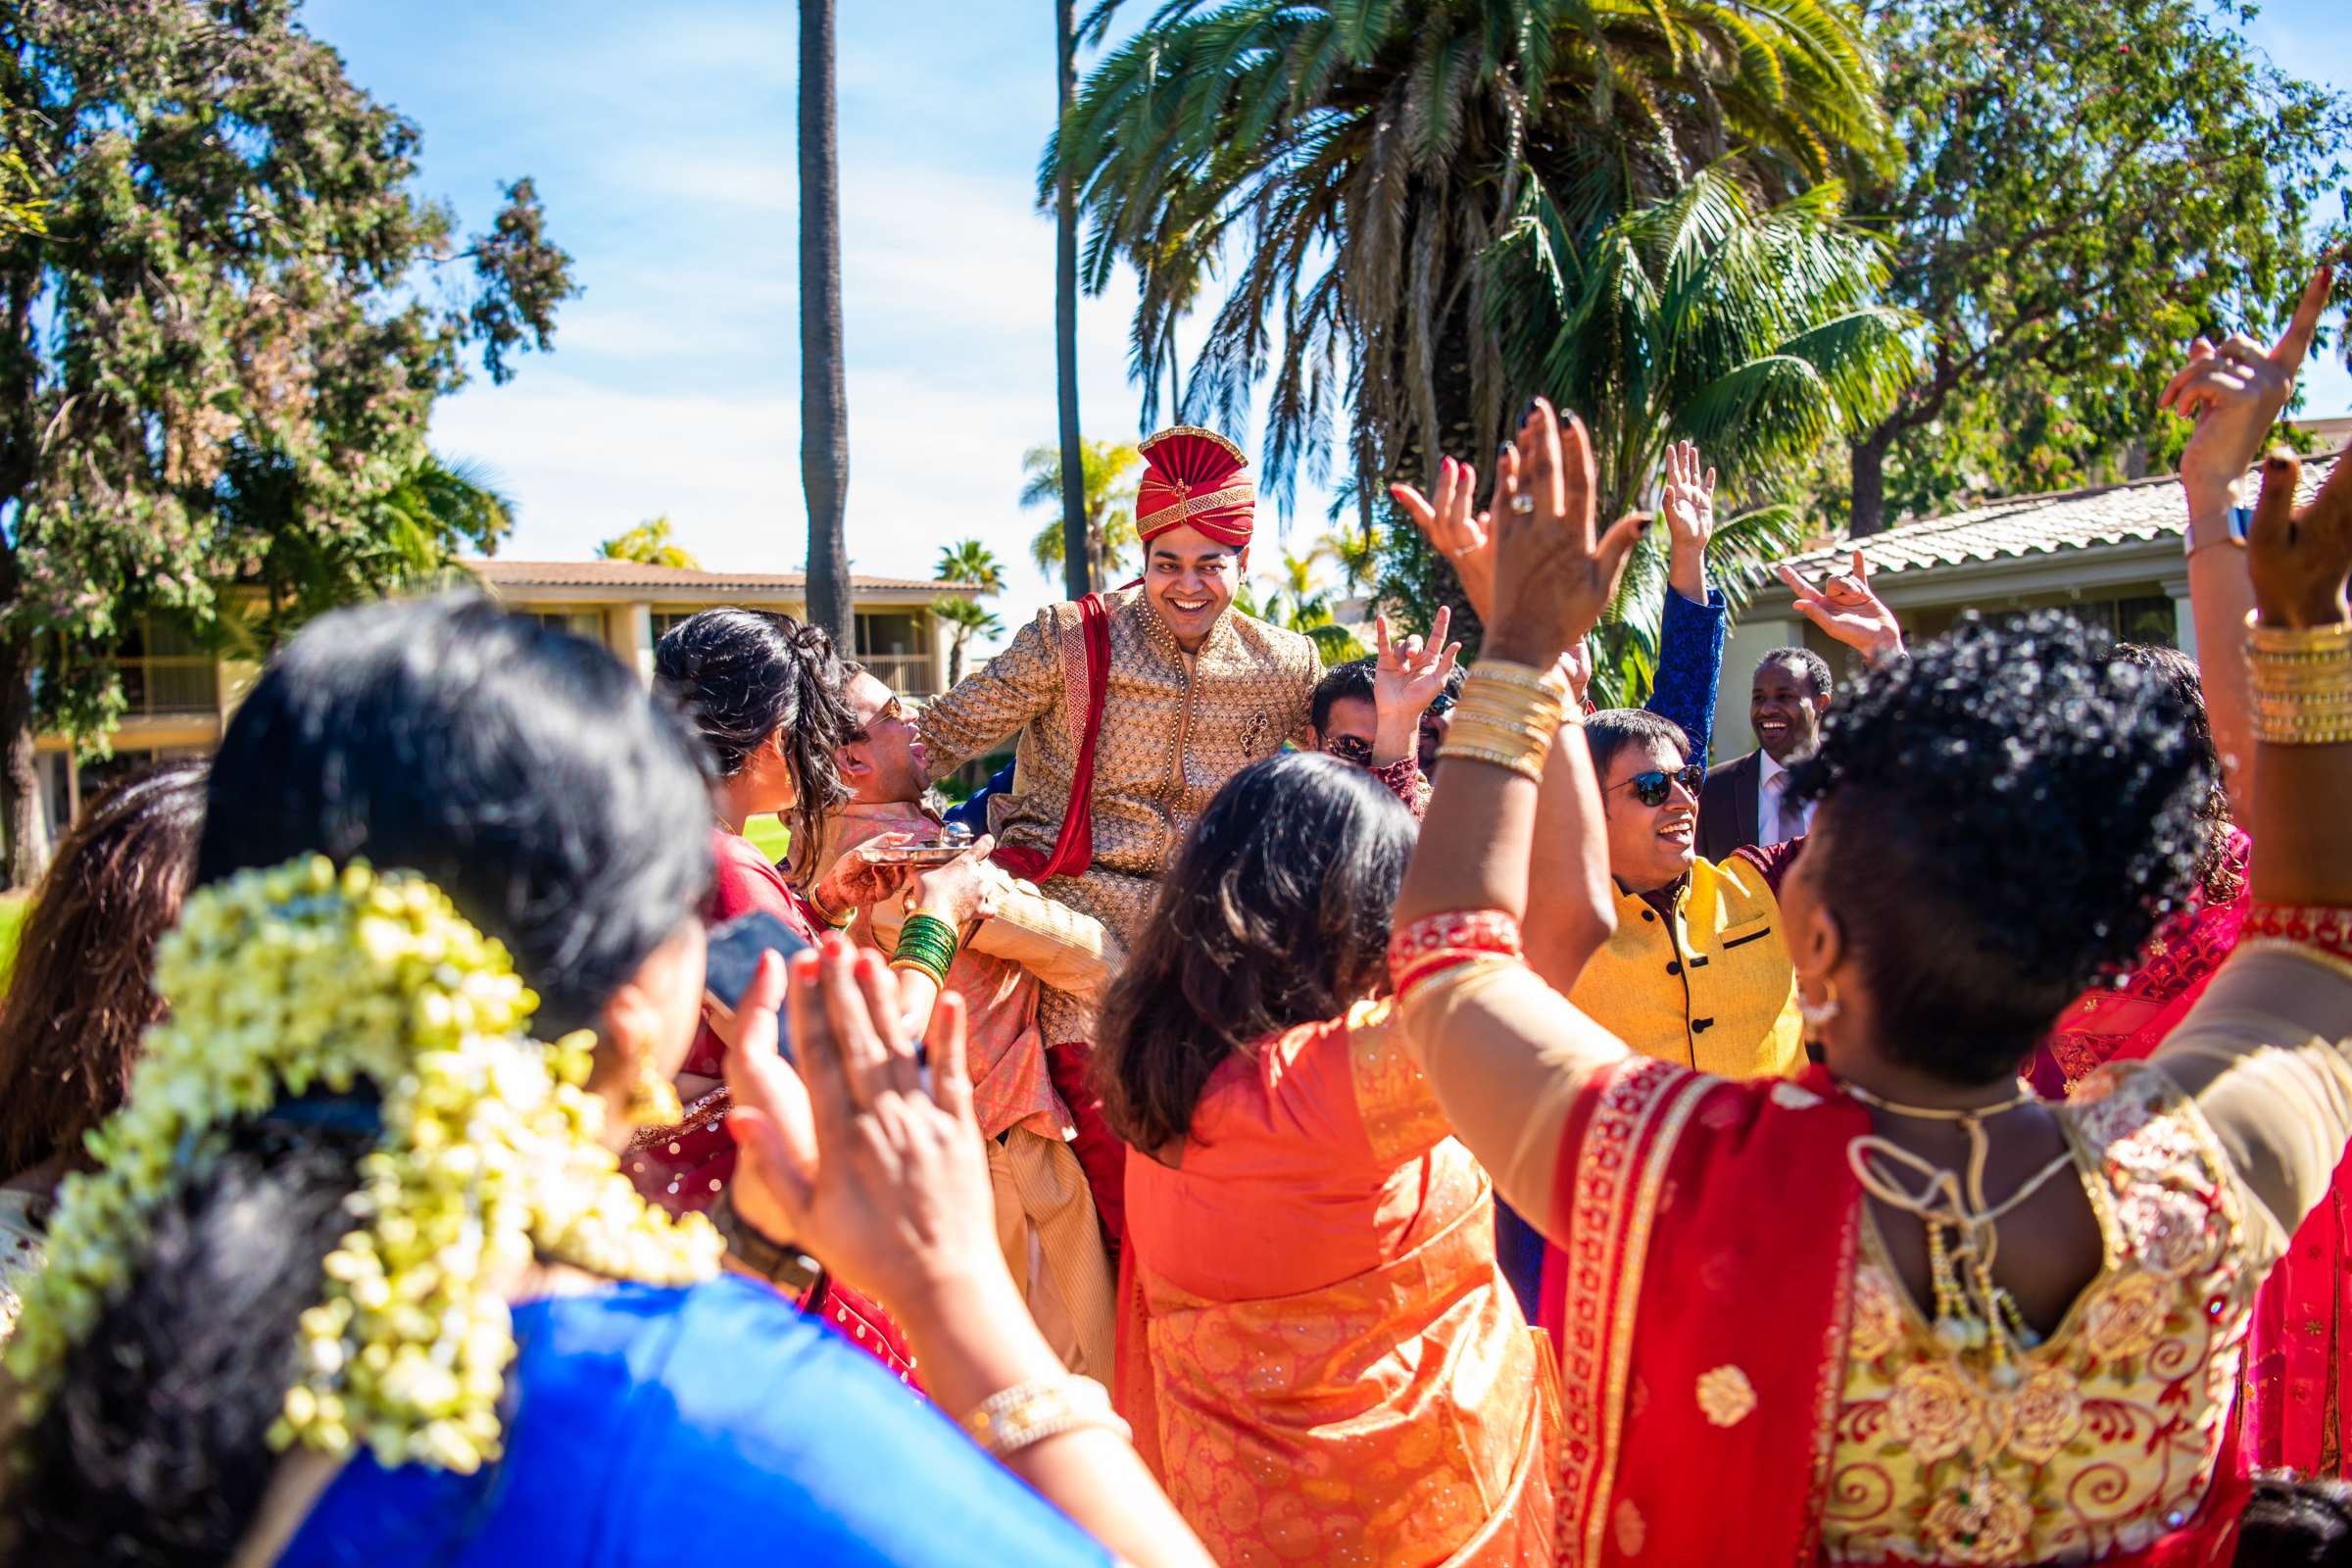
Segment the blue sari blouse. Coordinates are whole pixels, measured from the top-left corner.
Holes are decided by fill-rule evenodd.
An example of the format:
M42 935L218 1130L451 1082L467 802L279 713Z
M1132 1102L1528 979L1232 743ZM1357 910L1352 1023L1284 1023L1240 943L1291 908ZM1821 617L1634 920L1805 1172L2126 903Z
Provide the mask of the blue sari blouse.
M993 1560L1036 1565L1107 1564L1108 1554L1038 1494L980 1451L937 1409L771 1292L739 1278L727 1277L683 1290L633 1285L517 1304L505 1457L471 1478L408 1465L388 1472L362 1451L333 1479L280 1559L283 1568L409 1564L702 1568L706 1564L945 1565Z

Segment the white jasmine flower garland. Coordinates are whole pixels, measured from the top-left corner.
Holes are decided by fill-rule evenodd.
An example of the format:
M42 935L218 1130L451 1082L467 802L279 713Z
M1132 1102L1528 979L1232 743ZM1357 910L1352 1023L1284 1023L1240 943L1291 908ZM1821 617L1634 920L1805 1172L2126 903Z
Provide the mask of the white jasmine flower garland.
M605 1106L585 1090L594 1036L584 1030L548 1046L527 1038L537 997L521 984L503 946L473 929L429 881L317 857L210 887L188 898L178 928L159 944L156 986L172 1013L148 1033L126 1103L87 1140L99 1170L67 1178L49 1230L47 1266L29 1291L7 1355L30 1426L55 1393L66 1356L130 1278L162 1202L221 1153L231 1125L317 1091L346 1094L365 1081L380 1095L381 1135L347 1204L356 1224L324 1260L322 1300L301 1316L296 1374L270 1441L342 1454L364 1442L386 1467L410 1461L466 1474L501 1452L500 1399L514 1348L503 1284L537 1255L612 1278L682 1285L715 1273L722 1244L700 1215L677 1220L643 1202L599 1140Z

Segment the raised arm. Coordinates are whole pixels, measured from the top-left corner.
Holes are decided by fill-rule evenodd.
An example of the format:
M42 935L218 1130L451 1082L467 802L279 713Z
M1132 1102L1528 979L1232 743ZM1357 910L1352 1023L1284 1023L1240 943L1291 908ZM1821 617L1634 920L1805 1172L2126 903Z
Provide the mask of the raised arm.
M924 747L927 770L933 779L944 777L974 758L982 756L1054 707L1065 689L1055 607L1049 607L1018 632L1006 648L946 694L924 702L915 721Z
M2275 452L2268 461L2244 557L2257 618L2236 633L2245 658L2255 757L2250 816L2252 903L2237 949L2155 1058L2202 1106L2245 1187L2276 1226L2268 1240L2278 1248L2328 1190L2352 1128L2352 849L2343 803L2352 797L2352 608L2346 604L2346 578L2352 571L2352 463L2339 463L2309 507L2294 506L2302 466L2290 455Z
M2242 648L2244 619L2255 606L2244 554L2234 543L2230 521L2242 484L2293 388L2317 330L2331 285L2332 270L2322 266L2311 279L2281 339L2267 349L2240 333L2218 347L2200 336L2191 346L2188 363L2168 385L2158 403L2196 422L2178 469L2189 515L2184 539L2198 662L2211 729L2232 813L2241 822L2251 818L2255 746Z
M1628 517L1594 539L1592 463L1585 430L1573 417L1563 434L1548 406L1540 402L1520 435L1517 484L1505 484L1493 518L1494 596L1484 656L1470 676L1445 748L1432 808L1398 899L1395 963L1409 1042L1456 1131L1487 1165L1506 1199L1538 1227L1551 1232L1552 1174L1568 1101L1590 1073L1622 1056L1625 1049L1506 949L1508 928L1528 915L1531 857L1541 809L1545 844L1567 847L1577 873L1544 883L1545 902L1582 902L1583 953L1572 939L1546 956L1575 970L1611 928L1600 804L1588 750L1577 739L1554 745L1563 722L1573 727L1562 683L1547 703L1530 685L1598 621L1646 518Z
M1669 449L1661 509L1670 539L1669 585L1663 604L1656 674L1647 710L1680 725L1692 742L1691 760L1704 765L1711 750L1712 725L1717 704L1728 614L1723 593L1708 586L1704 559L1715 527L1715 469L1703 466L1697 448L1687 440Z

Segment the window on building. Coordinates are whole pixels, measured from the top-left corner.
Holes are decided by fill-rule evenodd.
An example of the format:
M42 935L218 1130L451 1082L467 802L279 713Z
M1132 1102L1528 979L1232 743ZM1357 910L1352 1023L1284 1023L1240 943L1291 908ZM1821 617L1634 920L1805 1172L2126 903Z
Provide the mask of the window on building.
M212 715L219 712L218 665L215 656L184 627L164 616L142 615L132 622L120 650L126 718Z
M929 641L927 617L915 611L860 612L856 615L856 659L880 680L902 696L924 697L938 695Z
M657 645L671 629L700 612L697 609L684 611L653 612L650 615L650 638Z

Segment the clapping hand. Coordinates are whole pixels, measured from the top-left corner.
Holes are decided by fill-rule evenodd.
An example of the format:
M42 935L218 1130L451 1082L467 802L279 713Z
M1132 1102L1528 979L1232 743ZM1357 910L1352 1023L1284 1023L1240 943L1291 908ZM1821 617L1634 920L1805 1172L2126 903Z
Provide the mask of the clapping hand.
M2229 507L2234 488L2255 459L2292 389L2315 335L2331 287L2332 268L2324 265L2314 273L2282 336L2269 349L2241 332L2217 347L2202 336L2191 345L2189 362L2165 388L2158 405L2196 420L2196 428L2180 462L2180 475L2193 514Z
M892 977L880 956L834 935L792 959L788 999L783 962L769 954L737 1008L738 1032L724 1062L734 1106L728 1121L742 1155L732 1194L739 1217L770 1240L800 1247L858 1290L918 1320L1005 1267L995 1237L993 1202L966 1063L964 1006L956 994L941 996L927 1032L928 1069L900 1021ZM788 1000L798 1074L777 1052L777 1007Z
M1794 608L1836 639L1873 660L1903 651L1903 642L1898 619L1869 586L1869 566L1861 549L1852 551L1850 572L1831 575L1821 589L1813 588L1795 567L1783 562L1774 568L1794 598Z

